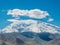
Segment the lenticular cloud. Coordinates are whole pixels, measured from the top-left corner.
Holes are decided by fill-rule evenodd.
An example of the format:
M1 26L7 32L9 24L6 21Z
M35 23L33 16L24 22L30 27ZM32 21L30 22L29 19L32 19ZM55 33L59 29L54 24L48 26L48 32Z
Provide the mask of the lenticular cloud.
M45 18L50 15L48 13L47 11L43 11L39 9L26 10L16 9L12 9L14 10L8 10L7 16L8 15L12 15L13 17L26 16L34 18L41 18L39 19Z

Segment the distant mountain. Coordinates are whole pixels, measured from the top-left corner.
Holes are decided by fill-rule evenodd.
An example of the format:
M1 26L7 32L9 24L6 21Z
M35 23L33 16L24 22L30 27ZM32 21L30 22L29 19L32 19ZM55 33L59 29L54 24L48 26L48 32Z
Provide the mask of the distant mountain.
M5 27L4 29L0 30L0 41L1 43L0 44L3 45L49 45L47 44L50 43L59 38L60 38L60 27L50 24L45 22L32 20L16 20L12 19L14 20L9 20L7 21L13 22L13 23ZM47 43L47 42L48 42L48 43Z
M33 32L37 33L44 32L55 33L59 33L60 27L50 24L45 22L32 20L12 20L12 19L8 21L12 22L13 22L13 23L5 27L5 28L0 31L0 32L5 33L20 32L20 33L25 32Z

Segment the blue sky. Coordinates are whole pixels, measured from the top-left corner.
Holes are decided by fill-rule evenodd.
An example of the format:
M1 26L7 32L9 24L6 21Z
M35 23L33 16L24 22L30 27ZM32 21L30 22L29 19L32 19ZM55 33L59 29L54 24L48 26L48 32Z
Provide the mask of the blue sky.
M0 0L0 29L4 28L5 27L10 24L12 24L6 20L9 19L13 18L11 17L13 16L8 16L7 14L7 10L12 9L18 8L19 9L26 9L24 10L29 9L27 10L34 9L39 9L43 10L48 11L48 13L52 16L50 17L54 18L54 21L52 22L48 22L58 26L60 26L60 0Z

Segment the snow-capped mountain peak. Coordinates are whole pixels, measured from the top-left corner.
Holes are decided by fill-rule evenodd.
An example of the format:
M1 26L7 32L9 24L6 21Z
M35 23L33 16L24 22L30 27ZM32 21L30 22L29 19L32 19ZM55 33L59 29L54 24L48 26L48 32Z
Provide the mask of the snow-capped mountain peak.
M37 33L44 32L55 33L59 33L58 29L59 31L60 29L60 28L56 26L45 22L39 21L40 22L33 20L19 20L11 19L7 21L14 22L3 29L1 30L3 33L7 33L18 32L22 33L23 32L30 32L28 31Z

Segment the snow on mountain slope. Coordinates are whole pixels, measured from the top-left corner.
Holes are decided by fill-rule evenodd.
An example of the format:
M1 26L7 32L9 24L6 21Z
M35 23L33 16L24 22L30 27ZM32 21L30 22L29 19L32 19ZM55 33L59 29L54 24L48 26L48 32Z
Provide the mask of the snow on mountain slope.
M7 33L18 32L22 33L23 32L30 32L28 31L37 33L44 32L55 33L59 33L58 29L59 31L60 29L60 27L50 24L45 22L32 20L21 20L11 19L7 21L14 22L3 29L2 30L3 33Z

